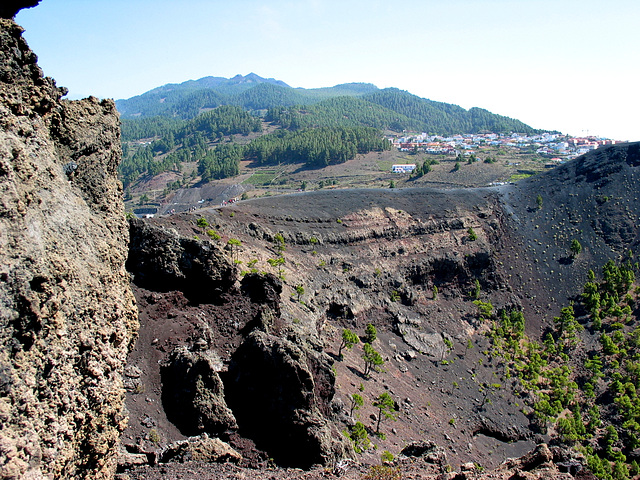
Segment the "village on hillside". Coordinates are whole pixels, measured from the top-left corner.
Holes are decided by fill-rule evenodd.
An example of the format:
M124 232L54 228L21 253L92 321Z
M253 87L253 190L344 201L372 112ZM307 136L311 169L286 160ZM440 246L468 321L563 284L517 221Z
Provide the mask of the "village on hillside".
M435 155L472 155L487 147L507 147L534 152L557 162L569 160L605 145L620 143L615 140L592 136L576 137L553 133L545 133L536 135L506 134L487 133L483 134L459 134L448 137L434 136L423 133L405 133L402 137L388 137L389 141L400 151L415 152L422 152Z

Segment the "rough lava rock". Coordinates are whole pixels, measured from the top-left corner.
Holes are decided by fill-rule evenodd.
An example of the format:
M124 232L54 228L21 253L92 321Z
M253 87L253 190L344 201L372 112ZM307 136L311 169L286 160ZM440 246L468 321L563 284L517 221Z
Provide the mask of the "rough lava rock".
M154 226L134 218L130 223L131 246L127 263L127 269L134 274L136 284L157 291L181 290L191 300L197 303L214 303L218 301L221 294L231 289L235 283L235 269L226 259L223 253L212 244L181 236L176 232L162 227Z
M66 90L56 87L54 80L44 77L21 34L23 30L11 20L0 19L0 477L5 478L109 478L113 472L120 435L126 425L122 371L137 330L137 311L124 266L127 254L128 232L116 169L121 156L118 115L113 101L90 98L78 101L60 100Z
M187 435L196 435L203 432L218 434L237 428L236 420L226 403L224 396L224 387L218 373L222 367L219 357L212 350L190 351L184 346L179 346L173 350L161 367L163 394L163 405L171 421Z
M229 368L228 401L237 418L241 429L272 455L276 461L282 464L305 468L315 464L331 464L343 457L351 455L351 446L337 430L335 425L330 421L330 404L333 398L335 380L328 356L319 349L310 348L302 342L278 337L255 329L235 353Z
M205 434L200 436L194 437L168 445L166 449L160 454L160 463L193 461L197 462L218 463L224 462L237 463L242 459L241 455L230 446L218 438L212 438Z

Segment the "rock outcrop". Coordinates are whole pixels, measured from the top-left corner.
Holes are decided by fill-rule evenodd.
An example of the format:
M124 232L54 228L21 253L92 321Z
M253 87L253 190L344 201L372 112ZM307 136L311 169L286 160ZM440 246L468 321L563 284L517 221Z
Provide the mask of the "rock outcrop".
M232 289L236 280L234 268L226 260L220 250L208 243L185 237L170 229L148 225L143 220L132 219L131 224L131 247L126 268L136 276L134 280L137 285L156 291L180 290L192 301L198 303L214 303L219 302L221 294Z
M0 24L0 476L4 478L109 478L115 465L116 445L127 423L124 407L124 391L121 375L137 329L137 311L124 266L127 254L128 234L116 171L120 156L118 114L112 101L90 98L79 101L60 100L66 90L57 87L52 79L43 77L33 54L21 36L22 29L11 20L1 19Z
M350 447L330 420L330 403L335 393L335 379L328 356L319 349L313 349L299 341L286 339L257 330L250 334L234 355L229 369L228 394L230 404L240 424L258 444L262 445L281 464L307 468L315 464L331 464L350 453Z
M185 436L205 434L224 438L242 436L249 439L276 461L296 467L309 467L314 464L331 464L352 452L350 446L334 421L331 403L335 394L335 378L330 357L325 353L317 332L304 329L296 333L281 319L283 283L271 273L245 272L241 281L237 281L237 270L231 258L223 250L224 241L196 240L186 236L191 227L178 220L171 226L155 220L131 220L131 246L127 266L134 279L135 289L141 300L141 339L129 361L144 370L149 399L155 401L155 390L162 391L161 402L166 419ZM177 296L186 299L182 314L174 313L176 302L167 300ZM157 331L160 325L170 326L171 338L165 338ZM163 356L151 366L144 359L159 354L161 347ZM145 347L149 327L159 335ZM131 402L132 415L139 415L140 404ZM165 438L171 439L170 427L164 429Z
M13 18L18 12L20 10L24 8L30 8L35 6L39 4L41 0L5 0L0 7L0 18L4 18L9 19Z
M224 396L224 386L218 374L222 367L220 359L213 350L189 351L184 345L174 349L161 367L163 395L163 405L173 423L177 426L187 435L196 435L203 432L218 434L238 427L233 414L226 404Z
M223 462L238 463L241 459L241 455L226 443L217 438L210 438L206 434L201 436L193 437L187 440L176 442L168 446L161 454L159 461L163 463L174 462L183 462L190 461L212 463L225 463Z

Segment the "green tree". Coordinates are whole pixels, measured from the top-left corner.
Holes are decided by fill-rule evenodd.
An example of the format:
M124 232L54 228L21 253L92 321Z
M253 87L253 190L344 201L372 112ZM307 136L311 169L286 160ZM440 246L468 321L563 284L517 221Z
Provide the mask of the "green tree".
M301 285L297 285L295 288L298 302L300 302L301 296L304 294L305 290L303 286Z
M448 353L450 353L453 348L453 343L449 338L445 337L444 336L443 341L445 345L445 348L443 348L442 353L441 361L443 361L445 357Z
M481 320L487 320L492 318L493 314L493 305L489 302L485 302L478 300L476 300L473 302L478 308L479 315Z
M471 338L468 338L466 345L465 352L465 356L466 358L466 353L470 350L474 348L474 346Z
M459 171L461 166L460 163L461 162L456 162L454 166L453 171L455 171L455 172Z
M203 230L207 228L209 225L208 221L203 217L197 220L197 226L203 229Z
M471 226L468 230L467 232L468 234L468 238L470 241L474 241L477 240L477 235Z
M282 278L284 270L283 270L282 266L285 262L285 258L282 256L277 257L279 258L273 259L267 259L267 263L275 269L277 268L277 272L279 277Z
M489 398L489 395L497 391L501 388L501 384L495 383L490 383L486 382L481 384L480 389L480 393L482 394L483 398L479 408L482 409L487 402L491 403Z
M474 287L474 288L470 293L471 298L478 299L479 299L481 290L481 286L479 280L475 278Z
M388 392L384 392L376 398L372 404L373 407L378 408L379 412L377 418L376 433L379 433L380 425L383 418L395 420L396 418L396 413L395 402L391 396Z
M577 239L573 239L571 243L570 250L573 258L575 258L580 254L582 250L582 246L578 240Z
M363 353L362 357L365 363L364 375L368 377L372 370L379 371L380 369L379 367L385 363L380 353L375 350L369 343L365 343L363 347Z
M573 345L578 341L576 335L582 328L582 327L575 317L573 306L570 305L561 309L561 315L558 317L554 317L554 322L556 326L558 334L558 338L564 345L566 347Z
M356 453L361 453L369 448L371 444L368 435L366 428L361 422L356 422L354 426L351 429L349 436L353 444L354 449Z
M377 338L377 331L376 327L372 324L368 323L365 328L365 343L372 344Z
M286 250L285 241L283 235L280 233L278 233L274 235L274 239L273 241L275 250L277 251L279 255L282 255L285 250Z
M354 411L359 409L364 405L364 401L361 395L355 393L351 395L351 399L350 416L352 416Z
M226 242L229 247L231 251L232 259L237 260L236 256L237 256L238 249L242 244L242 243L239 239L231 238Z
M541 195L539 193L536 198L536 205L538 210L542 209L543 203L543 199Z
M349 350L355 345L360 342L358 335L353 332L349 329L344 329L342 333L342 338L341 343L339 347L338 357L342 359L342 349L345 348Z

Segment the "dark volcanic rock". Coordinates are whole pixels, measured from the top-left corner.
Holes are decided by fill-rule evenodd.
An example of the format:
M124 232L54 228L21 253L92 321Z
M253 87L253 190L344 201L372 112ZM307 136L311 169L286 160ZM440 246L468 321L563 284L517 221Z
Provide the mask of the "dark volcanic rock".
M222 366L220 360L212 350L207 350L192 352L182 346L174 349L162 366L161 370L163 389L163 406L168 417L185 435L194 435L204 432L218 434L237 427L236 421L231 410L227 407L224 397L224 387L218 373Z
M279 315L279 297L282 292L282 283L278 278L271 274L248 273L243 277L241 285L242 291L246 293L250 298L252 302L264 304Z
M21 35L22 29L10 20L1 19L0 24L0 447L0 478L109 478L115 466L116 446L125 427L124 392L121 375L137 329L137 313L124 264L127 256L128 230L122 202L122 190L116 172L120 156L119 119L113 102L91 98L75 102L60 100L65 91L56 87L54 81L43 76ZM9 14L27 3L4 2L4 13Z
M39 4L41 0L5 0L0 7L0 18L10 19L14 17L21 9L34 7Z
M127 263L127 270L132 273L136 284L152 290L161 291L180 290L191 300L197 303L217 303L224 292L228 291L235 285L235 269L229 263L222 252L212 244L181 236L171 230L151 225L141 220L133 219L130 223L131 246Z
M344 456L349 452L349 446L325 416L334 393L334 379L327 356L297 343L255 330L234 354L227 383L229 403L235 414L241 430L260 445L281 464L308 468L314 464L326 464Z

